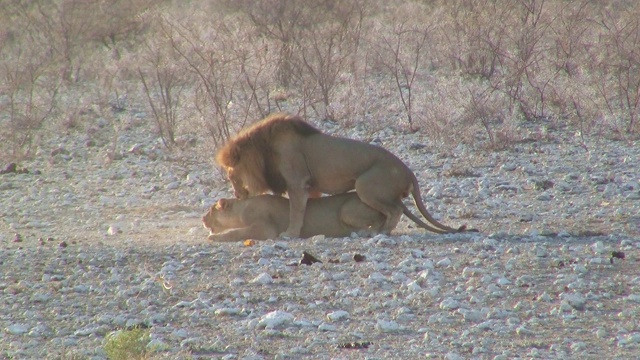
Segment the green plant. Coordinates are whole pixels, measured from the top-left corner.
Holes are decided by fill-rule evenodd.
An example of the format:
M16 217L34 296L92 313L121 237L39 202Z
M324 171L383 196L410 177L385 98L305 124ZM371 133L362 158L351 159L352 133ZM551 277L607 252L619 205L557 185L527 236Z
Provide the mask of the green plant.
M108 359L113 360L145 359L148 353L147 346L150 340L150 333L148 329L135 328L128 330L123 330L114 332L108 335L105 342L104 349Z

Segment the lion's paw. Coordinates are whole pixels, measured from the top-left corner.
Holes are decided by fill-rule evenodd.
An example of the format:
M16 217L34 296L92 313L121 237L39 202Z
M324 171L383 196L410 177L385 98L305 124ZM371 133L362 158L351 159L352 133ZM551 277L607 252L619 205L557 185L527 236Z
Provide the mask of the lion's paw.
M221 236L217 234L211 234L208 236L208 240L214 242L219 242L223 241L224 237Z

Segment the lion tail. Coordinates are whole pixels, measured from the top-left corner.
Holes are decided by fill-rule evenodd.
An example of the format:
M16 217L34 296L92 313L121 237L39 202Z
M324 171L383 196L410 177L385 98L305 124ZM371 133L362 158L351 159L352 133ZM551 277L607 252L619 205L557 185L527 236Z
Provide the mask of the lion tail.
M400 201L401 206L403 210L404 216L405 214L408 218L421 227L429 231L440 234L448 233L449 232L441 229L439 229L435 228L428 224L424 222L418 217L410 211L402 201Z
M416 223L430 231L441 233L451 233L462 232L466 230L466 226L464 225L457 229L452 228L441 223L432 217L426 208L422 200L421 194L419 186L417 179L413 173L409 170L412 182L413 188L411 192L416 206L422 215L432 224L440 231L434 231L433 227L429 226L421 221L419 222L415 220L418 218L405 208L404 214Z

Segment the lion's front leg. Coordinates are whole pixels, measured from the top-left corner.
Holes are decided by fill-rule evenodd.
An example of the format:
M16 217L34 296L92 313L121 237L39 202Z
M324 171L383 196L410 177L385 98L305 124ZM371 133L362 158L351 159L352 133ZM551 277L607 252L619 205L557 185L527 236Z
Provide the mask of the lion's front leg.
M296 238L300 237L303 224L307 201L309 196L308 189L304 186L301 188L296 188L288 191L290 207L289 212L289 225L286 231L279 236L283 237Z
M220 233L210 234L207 239L214 242L236 242L248 239L261 240L276 239L278 235L278 229L272 224L263 222L259 222L246 227L240 228L230 229Z
M290 149L282 149L283 153L290 153L289 157L285 159L281 159L280 170L286 182L288 195L290 204L289 223L287 230L281 234L282 237L299 238L303 224L306 207L310 189L309 184L311 177L305 157L303 153L295 145Z

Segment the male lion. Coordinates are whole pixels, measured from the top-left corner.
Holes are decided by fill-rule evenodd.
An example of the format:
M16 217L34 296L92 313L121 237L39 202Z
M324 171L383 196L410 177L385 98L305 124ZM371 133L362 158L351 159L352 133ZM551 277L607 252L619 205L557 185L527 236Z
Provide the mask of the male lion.
M326 135L299 117L285 114L274 114L243 131L230 141L217 153L216 160L225 169L234 189L236 197L243 199L270 191L278 196L287 192L290 200L289 225L283 236L298 237L301 233L307 200L311 191L329 194L339 194L355 189L362 202L383 214L386 218L381 231L390 232L403 212L422 227L437 233L457 232L465 230L464 226L457 230L439 223L428 212L422 201L418 182L413 172L398 158L383 148L354 140ZM403 207L401 199L409 195L413 196L416 205L421 213L434 227L427 225Z
M285 198L273 195L260 195L242 200L234 199L219 199L202 218L203 225L210 230L209 240L219 242L230 242L251 239L259 240L274 239L288 227L289 221L289 201ZM371 235L378 233L385 221L385 217L381 214L360 201L356 193L348 193L325 197L309 199L306 210L300 236L304 238L322 234L331 237L344 237L356 232ZM398 218L393 226L395 228Z

